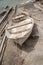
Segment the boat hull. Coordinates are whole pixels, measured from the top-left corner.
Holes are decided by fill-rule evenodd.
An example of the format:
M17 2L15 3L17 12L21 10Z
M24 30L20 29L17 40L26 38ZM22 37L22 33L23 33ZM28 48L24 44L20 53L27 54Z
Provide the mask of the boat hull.
M22 45L30 35L32 31L34 24L34 20L31 18L29 18L24 21L22 21L18 26L18 22L16 26L16 27L11 28L11 27L6 30L6 34L7 38L12 39L14 39L14 42L22 46ZM21 23L22 23L22 24L21 25ZM9 29L10 29L10 30L9 31Z
M26 40L27 40L30 35L32 31L31 29L31 31L27 33L24 37L16 39L14 39L14 42L20 45L21 47Z

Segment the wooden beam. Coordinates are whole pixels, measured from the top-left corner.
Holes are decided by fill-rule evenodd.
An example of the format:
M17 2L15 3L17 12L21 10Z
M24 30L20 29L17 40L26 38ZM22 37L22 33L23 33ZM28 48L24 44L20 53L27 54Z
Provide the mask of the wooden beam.
M4 20L7 20L5 19L9 16L8 15L12 9L14 7L10 7L9 9L0 21L0 26L1 24Z

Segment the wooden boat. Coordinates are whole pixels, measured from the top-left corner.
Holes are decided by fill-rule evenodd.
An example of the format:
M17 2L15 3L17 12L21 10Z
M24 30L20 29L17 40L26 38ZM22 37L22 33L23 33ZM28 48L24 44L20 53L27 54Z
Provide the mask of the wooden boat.
M34 23L33 19L27 16L21 15L19 16L14 17L16 18L12 18L12 20L13 24L9 25L6 29L6 34L7 38L12 39L14 39L15 42L22 46L22 45L25 41L30 35L32 31L34 24Z

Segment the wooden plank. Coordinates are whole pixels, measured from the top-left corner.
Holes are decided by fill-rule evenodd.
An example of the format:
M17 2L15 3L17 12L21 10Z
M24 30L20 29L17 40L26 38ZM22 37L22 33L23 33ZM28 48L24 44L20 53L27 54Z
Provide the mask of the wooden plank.
M0 22L0 37L2 35L5 30L6 24L7 26L7 21L6 20L9 14L12 10L12 8L11 6L5 15L4 15Z
M7 26L7 20L6 22L2 27L0 30L0 37L2 35L5 30L6 24Z
M2 50L6 37L5 35L4 37L1 44L0 49L0 55L2 51Z
M4 54L5 50L7 43L6 44L7 40L7 38L8 37L4 36L1 47L0 54L0 62L1 64Z
M8 16L8 15L12 9L14 7L10 7L9 9L0 21L0 26L1 24Z

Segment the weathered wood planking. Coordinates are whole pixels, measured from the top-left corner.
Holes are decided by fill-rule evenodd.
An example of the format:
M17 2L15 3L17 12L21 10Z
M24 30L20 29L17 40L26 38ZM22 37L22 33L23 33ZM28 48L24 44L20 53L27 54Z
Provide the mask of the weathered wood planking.
M3 57L3 56L6 46L7 42L6 44L7 40L6 42L7 38L5 35L4 37L1 44L0 49L0 63L1 61Z
M0 21L0 37L2 35L5 29L6 24L7 26L7 21L5 21L7 18L9 14L12 10L12 7L9 8L9 9Z
M8 15L12 9L14 7L10 7L9 9L0 21L0 26L1 24L8 16Z
M2 27L0 30L0 37L2 35L5 30L5 26L7 25L7 20L6 22Z

